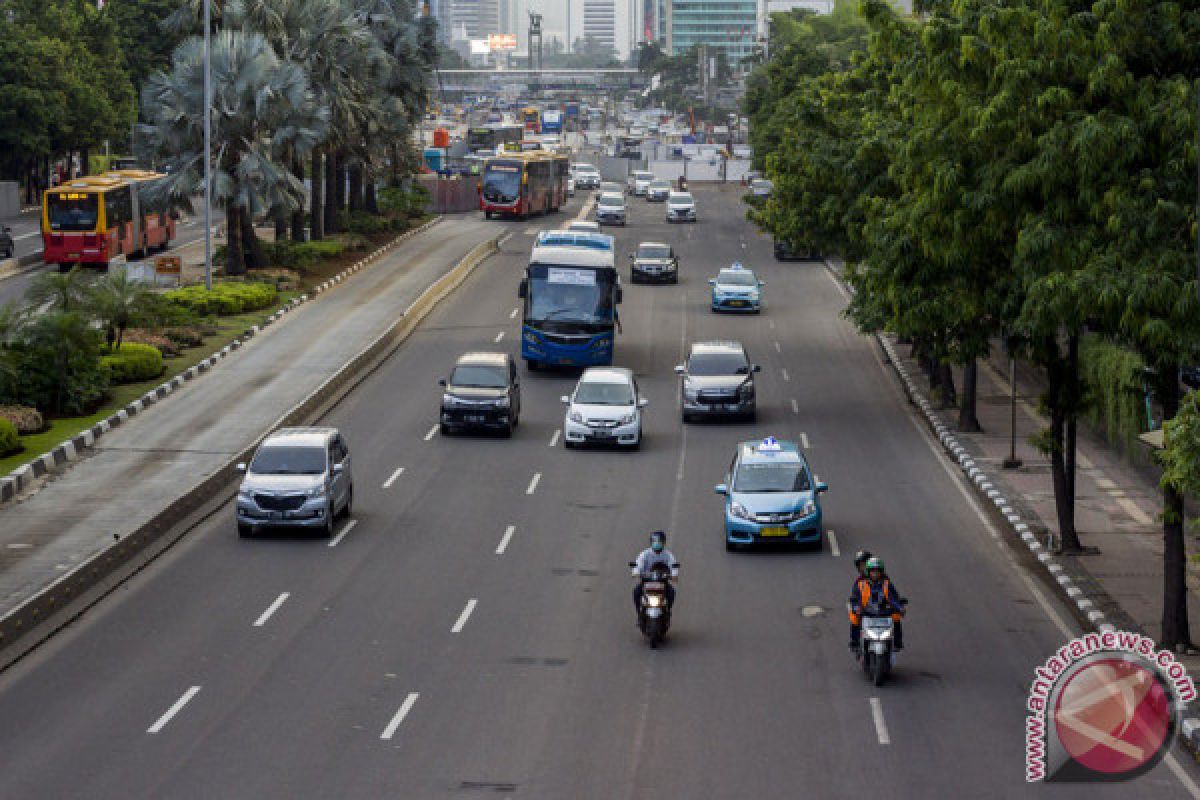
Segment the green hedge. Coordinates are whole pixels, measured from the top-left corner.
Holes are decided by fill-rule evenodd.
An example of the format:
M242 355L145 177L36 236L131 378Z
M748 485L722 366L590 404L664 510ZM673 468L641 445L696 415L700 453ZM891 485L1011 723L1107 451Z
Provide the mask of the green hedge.
M141 382L155 379L163 374L164 368L162 353L155 347L150 345L127 342L122 344L118 351L101 357L101 368L108 374L110 384L115 385Z
M1080 343L1080 376L1087 398L1087 417L1094 427L1113 445L1120 448L1127 454L1139 452L1136 437L1146 429L1144 394L1142 375L1144 363L1138 354L1097 335L1086 335Z
M269 244L264 243L269 261L276 266L300 270L304 270L321 260L341 256L345 245L335 240L324 240L305 242L294 242L285 240Z
M14 425L6 419L0 418L0 456L7 456L19 452L22 448L17 431Z
M387 232L391 227L389 218L364 211L348 211L338 213L339 229L347 232L366 235Z
M172 302L200 316L216 315L225 316L263 309L272 306L277 300L277 290L270 284L255 282L217 284L210 290L200 286L190 286L168 292L165 296Z

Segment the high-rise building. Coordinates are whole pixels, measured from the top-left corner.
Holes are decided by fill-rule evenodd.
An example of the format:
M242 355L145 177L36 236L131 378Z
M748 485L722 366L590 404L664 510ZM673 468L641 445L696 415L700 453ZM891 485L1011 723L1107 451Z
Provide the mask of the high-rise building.
M450 25L454 36L473 40L486 39L488 35L501 32L500 0L449 0L450 12Z
M686 52L696 45L707 45L711 50L724 50L731 65L752 54L764 23L761 6L763 0L669 0L670 6L667 24L667 49L672 55Z
M614 50L617 46L617 20L615 0L582 0L583 15L582 38L590 38Z

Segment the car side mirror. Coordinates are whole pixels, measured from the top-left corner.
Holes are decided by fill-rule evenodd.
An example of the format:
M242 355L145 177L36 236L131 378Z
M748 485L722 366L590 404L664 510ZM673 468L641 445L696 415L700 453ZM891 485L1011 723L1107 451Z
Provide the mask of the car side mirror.
M645 398L639 398L638 403L638 408L643 408L647 406L649 401Z
M674 367L674 371L676 374L683 375L686 371L684 365L677 365Z
M725 484L717 484L714 488L714 492L719 495L728 495L728 486Z
M765 286L767 282L763 281L758 281L758 286L761 287Z
M631 262L635 260L635 255L631 252L628 256L628 258Z
M522 279L519 285L518 292L518 297L522 299L526 298L528 293L528 283L527 279Z
M828 491L828 484L821 482L816 483L816 493L822 493Z
M752 370L753 372L757 373L761 372L761 365L753 365Z
M235 468L238 473L245 473L247 470L247 463L238 463Z
M635 561L631 561L627 563L630 568L636 568L636 563Z
M564 395L560 397L560 401L561 403L569 405L570 403L570 397L566 395Z
M715 286L716 284L716 280L714 279L709 279L707 284Z
M674 563L670 565L672 569L679 569L681 565L678 563Z
M335 463L332 468L332 475L341 475L344 471L344 463Z
M447 380L444 378L439 378L437 382L439 386L446 387L447 385Z

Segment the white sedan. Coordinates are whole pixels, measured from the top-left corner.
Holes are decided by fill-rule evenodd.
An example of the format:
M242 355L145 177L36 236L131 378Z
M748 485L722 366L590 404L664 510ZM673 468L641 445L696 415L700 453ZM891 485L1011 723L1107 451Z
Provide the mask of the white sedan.
M572 395L561 397L562 402L567 406L563 429L564 442L569 449L587 443L615 444L634 449L640 447L642 436L642 409L648 401L640 396L636 381L631 370L617 367L593 367L584 371Z

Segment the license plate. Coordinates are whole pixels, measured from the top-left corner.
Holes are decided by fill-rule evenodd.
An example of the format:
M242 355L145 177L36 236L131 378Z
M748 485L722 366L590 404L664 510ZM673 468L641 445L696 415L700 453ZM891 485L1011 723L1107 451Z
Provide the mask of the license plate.
M769 526L760 529L760 536L767 537L781 537L788 536L789 532L786 527L776 526Z
M733 300L728 303L730 306L741 307L746 305L745 301L737 300Z
M603 439L612 438L613 433L609 431L595 431L591 434L594 438Z
M469 414L464 416L464 417L467 422L480 423L484 421L484 416L479 414Z
M283 518L283 512L279 511L269 511L269 519L274 520L279 520Z

